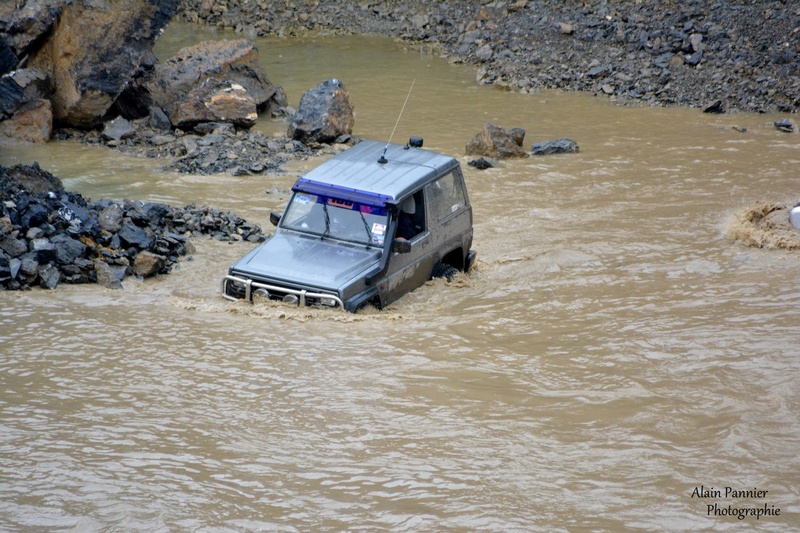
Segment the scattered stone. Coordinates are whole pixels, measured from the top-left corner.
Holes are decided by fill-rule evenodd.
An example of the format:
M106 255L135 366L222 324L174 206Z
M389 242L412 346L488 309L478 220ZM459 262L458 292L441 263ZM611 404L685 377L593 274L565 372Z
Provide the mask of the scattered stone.
M798 124L791 119L779 119L774 122L774 126L779 130L784 132L793 133L798 133Z
M487 157L481 156L481 157L469 161L468 165L472 166L480 170L484 170L489 168L493 168L497 166L495 161Z
M713 103L703 108L702 112L705 113L716 114L720 114L725 113L725 109L723 104L721 100L718 100Z
M540 142L532 145L532 155L546 155L562 153L579 153L580 150L578 144L573 140L566 138L561 138L556 140Z
M101 137L105 139L118 141L134 137L136 133L136 130L129 121L122 117L118 117L105 124Z

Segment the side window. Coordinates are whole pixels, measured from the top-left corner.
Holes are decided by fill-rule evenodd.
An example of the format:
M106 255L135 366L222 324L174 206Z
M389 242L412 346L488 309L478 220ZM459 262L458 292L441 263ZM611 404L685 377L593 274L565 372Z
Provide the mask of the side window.
M440 222L466 205L466 197L464 191L463 179L458 171L453 171L434 182L426 185L426 193L429 203L431 218L431 222Z

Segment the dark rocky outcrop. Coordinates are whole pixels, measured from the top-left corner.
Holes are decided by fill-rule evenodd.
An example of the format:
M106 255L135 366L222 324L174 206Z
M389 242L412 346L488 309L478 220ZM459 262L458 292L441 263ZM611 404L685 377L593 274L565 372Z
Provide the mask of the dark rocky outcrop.
M103 200L92 202L77 194L65 191L59 179L35 166L0 167L0 288L16 290L37 286L53 289L60 283L98 283L114 288L128 275L147 276L168 273L180 257L192 251L191 236L210 235L221 240L263 241L265 237L258 226L250 224L233 214L204 206L197 209L194 205L178 208L158 203Z
M354 107L349 94L342 82L336 79L328 79L303 94L297 111L292 119L287 133L288 137L305 143L332 143L343 135L351 135L354 124Z
M520 128L515 128L507 130L501 127L491 123L487 123L466 146L466 154L483 156L500 159L515 158L523 158L528 156L523 147L525 130Z

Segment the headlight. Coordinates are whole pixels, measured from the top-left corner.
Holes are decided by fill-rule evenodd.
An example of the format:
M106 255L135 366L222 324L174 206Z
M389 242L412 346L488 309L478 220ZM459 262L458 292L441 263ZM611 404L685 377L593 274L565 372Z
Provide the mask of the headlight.
M337 304L336 299L332 298L323 297L319 299L319 303L322 305L331 307L335 307Z
M285 302L290 303L297 304L299 303L299 299L296 295L292 294L288 294L283 297L282 301Z

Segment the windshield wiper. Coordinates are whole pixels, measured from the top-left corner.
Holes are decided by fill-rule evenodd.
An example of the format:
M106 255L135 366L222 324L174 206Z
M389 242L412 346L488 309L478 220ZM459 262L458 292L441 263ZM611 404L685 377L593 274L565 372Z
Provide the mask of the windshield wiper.
M373 240L373 235L365 218L363 212L362 213L359 209L359 212L361 219L363 223L368 236L367 247L367 249L371 248L371 244Z
M321 238L323 240L327 237L330 232L330 219L327 207L327 203L323 203L323 209L325 217L325 231Z

